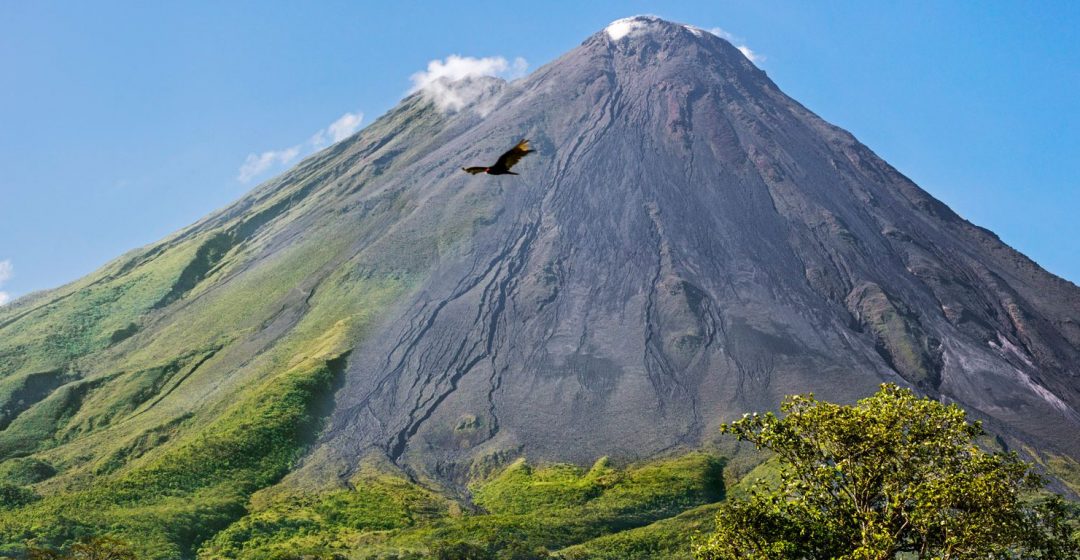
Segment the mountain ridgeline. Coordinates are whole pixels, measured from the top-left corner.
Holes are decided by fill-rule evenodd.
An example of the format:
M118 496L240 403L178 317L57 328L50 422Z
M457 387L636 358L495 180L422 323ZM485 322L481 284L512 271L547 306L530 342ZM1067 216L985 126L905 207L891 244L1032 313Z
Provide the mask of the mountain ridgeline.
M416 486L408 497L418 510L442 507L432 488L472 508L477 481L518 460L589 465L604 455L622 465L712 446L718 425L749 411L773 409L786 394L813 392L821 399L850 402L891 381L963 406L1006 446L1070 477L1080 470L1080 291L951 211L853 138L792 100L730 43L695 28L641 16L600 32L555 61L512 83L483 78L479 96L461 111L441 111L423 91L413 95L354 136L316 154L235 203L158 243L131 252L80 281L0 307L0 483L28 491L26 499L0 508L0 541L62 543L105 526L150 544L160 557L237 556L231 540L255 516L305 494L354 490L375 472L400 474ZM493 158L522 137L537 151L513 168L520 176L468 176L460 166ZM22 523L64 515L65 523Z

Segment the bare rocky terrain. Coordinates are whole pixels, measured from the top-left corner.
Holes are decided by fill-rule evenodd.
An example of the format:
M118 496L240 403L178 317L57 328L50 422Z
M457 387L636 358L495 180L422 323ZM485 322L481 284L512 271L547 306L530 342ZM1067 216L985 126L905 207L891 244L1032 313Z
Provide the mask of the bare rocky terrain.
M468 239L432 259L425 279L382 320L374 336L356 345L323 444L345 466L372 449L436 477L451 477L478 458L508 452L544 459L587 462L602 454L633 459L700 444L720 423L748 411L774 408L784 394L809 392L846 402L871 393L880 382L897 382L963 405L1009 441L1080 457L1080 292L934 199L846 132L830 125L790 98L729 43L694 28L647 18L620 39L605 31L523 80L505 86L481 109L451 116L424 139L426 149L378 186L357 195L360 200L407 196L418 204L369 245L386 258L448 222L470 215ZM469 177L457 171L457 164L497 154L519 137L530 138L538 153L522 161L519 177Z

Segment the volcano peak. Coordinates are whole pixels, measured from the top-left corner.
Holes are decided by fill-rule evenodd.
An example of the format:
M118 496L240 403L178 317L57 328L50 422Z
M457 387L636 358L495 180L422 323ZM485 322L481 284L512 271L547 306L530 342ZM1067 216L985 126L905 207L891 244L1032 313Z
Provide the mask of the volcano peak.
M610 23L603 31L611 41L617 42L625 39L666 32L671 33L688 33L698 38L711 37L721 38L713 32L691 25L669 21L654 15L643 14L619 19Z
M617 41L625 37L665 25L669 26L675 25L655 16L647 15L638 15L616 20L607 26L604 30L612 41Z

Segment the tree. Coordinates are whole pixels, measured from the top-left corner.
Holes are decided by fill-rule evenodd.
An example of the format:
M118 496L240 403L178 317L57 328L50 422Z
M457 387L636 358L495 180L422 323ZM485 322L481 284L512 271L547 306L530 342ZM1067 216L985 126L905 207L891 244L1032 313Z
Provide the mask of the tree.
M432 546L430 555L433 560L492 560L493 554L488 547L482 546L464 541L457 540L455 541L441 541Z
M698 560L756 559L805 559L890 560L898 557L921 559L1080 559L1080 542L1069 525L1065 503L1058 497L1030 500L1046 482L1013 453L988 453L976 446L976 438L984 433L978 423L968 423L963 409L916 396L909 390L886 383L878 393L849 407L816 400L812 395L788 397L781 406L782 418L771 413L747 415L720 430L773 452L780 471L779 482L755 481L746 499L728 501L718 513L716 533L693 550Z
M125 542L109 537L96 537L73 545L67 554L40 548L31 548L28 552L29 560L136 560L136 556Z
M532 547L520 541L512 541L494 555L496 560L544 560L552 557L546 550L540 547Z
M0 509L11 509L29 504L39 499L38 495L30 489L25 487L4 483L0 483Z

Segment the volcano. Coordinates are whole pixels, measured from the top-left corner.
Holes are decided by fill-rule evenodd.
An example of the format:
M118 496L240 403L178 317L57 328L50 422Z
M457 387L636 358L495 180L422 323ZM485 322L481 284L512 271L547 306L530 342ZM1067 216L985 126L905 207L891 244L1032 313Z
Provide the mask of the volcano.
M616 23L521 82L505 86L486 120L464 112L442 123L431 144L444 146L367 194L424 199L407 217L395 216L391 232L411 246L449 220L474 213L466 240L426 262L420 281L376 334L356 347L324 442L349 461L375 447L399 464L446 467L507 449L541 458L589 461L600 455L648 456L678 445L696 446L722 421L749 410L772 409L785 394L809 392L847 402L871 392L883 381L901 383L964 405L1012 436L1075 454L1080 438L1078 362L1080 291L1004 245L994 235L963 220L844 132L826 123L785 95L732 45L699 30L647 17ZM449 166L463 145L487 154L518 133L533 139L539 155L526 163L522 180L488 183L454 177ZM451 432L462 422L475 427L465 433Z
M618 21L525 78L510 83L488 78L443 85L470 94L458 110L443 107L420 90L354 136L314 155L234 204L158 243L133 251L78 282L0 307L0 460L46 465L32 484L46 495L87 488L173 456L234 420L250 431L274 416L229 412L306 371L320 371L329 381L295 426L303 427L286 468L247 487L334 485L353 477L368 460L395 466L413 478L460 489L478 466L517 459L590 464L602 455L624 463L697 448L713 438L718 425L749 411L774 409L784 395L811 392L825 400L852 402L889 381L964 407L1006 446L1045 462L1072 465L1080 458L1080 290L950 210L841 129L829 124L786 95L731 43L699 29L648 16ZM500 153L523 137L536 152L513 168L520 176L467 176L460 166Z

